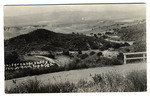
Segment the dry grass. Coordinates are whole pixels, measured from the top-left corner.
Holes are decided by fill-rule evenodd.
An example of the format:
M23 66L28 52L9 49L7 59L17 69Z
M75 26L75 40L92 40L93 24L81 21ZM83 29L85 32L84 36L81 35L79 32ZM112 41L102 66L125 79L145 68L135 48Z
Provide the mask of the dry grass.
M81 80L77 83L72 83L68 81L64 83L60 82L55 84L48 83L50 84L44 84L40 81L35 78L34 80L29 80L24 83L20 83L22 84L18 86L16 85L15 87L8 89L6 88L5 92L8 93L57 93L74 92L129 92L146 91L147 89L147 80L146 71L145 70L141 71L135 71L131 72L126 75L122 75L114 72L115 73L110 72L110 73L101 74L97 74L91 78L93 78L93 81L89 81Z

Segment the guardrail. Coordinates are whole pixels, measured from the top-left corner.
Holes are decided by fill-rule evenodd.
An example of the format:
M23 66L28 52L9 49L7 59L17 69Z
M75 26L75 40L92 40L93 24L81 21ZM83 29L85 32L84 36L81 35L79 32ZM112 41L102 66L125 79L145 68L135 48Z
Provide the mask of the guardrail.
M148 53L144 52L135 52L133 53L123 53L124 57L124 64L127 64L127 60L134 60L143 59L143 62L146 62L146 57L147 59L146 54ZM142 56L134 57L130 57L132 58L126 56L133 55L139 55L140 54L144 54Z

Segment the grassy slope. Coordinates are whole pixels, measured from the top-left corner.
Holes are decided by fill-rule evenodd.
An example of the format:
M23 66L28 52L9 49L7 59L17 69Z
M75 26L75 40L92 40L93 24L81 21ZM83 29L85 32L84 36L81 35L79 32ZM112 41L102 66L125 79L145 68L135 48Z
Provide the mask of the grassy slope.
M144 23L140 24L135 25L120 29L118 33L118 34L121 38L123 40L130 41L134 41L134 44L132 46L126 47L124 48L126 49L130 49L130 52L139 52L146 51L146 24Z
M92 78L92 81L88 81L80 79L77 83L72 83L68 81L64 82L61 81L54 84L50 83L50 82L46 84L42 84L44 83L40 81L42 80L37 80L36 78L31 80L31 79L28 80L24 82L22 82L18 85L15 84L15 82L13 87L12 85L10 89L6 88L5 91L7 93L57 93L74 92L129 92L146 91L147 89L147 80L146 71L144 70L140 71L134 71L130 72L127 74L125 76L119 73L109 72L111 73L97 74L96 74L90 78Z
M146 24L144 23L140 24L138 24L124 28L120 29L118 33L121 38L121 39L129 41L145 41L146 40L145 36L146 38Z

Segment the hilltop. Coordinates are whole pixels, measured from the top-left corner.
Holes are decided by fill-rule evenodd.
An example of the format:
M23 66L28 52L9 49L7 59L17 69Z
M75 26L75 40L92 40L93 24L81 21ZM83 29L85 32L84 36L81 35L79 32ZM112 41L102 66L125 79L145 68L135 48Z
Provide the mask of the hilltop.
M103 38L99 38L88 36L76 34L69 34L55 33L55 32L44 29L38 29L26 34L25 34L12 38L8 40L5 40L5 51L10 51L8 52L15 51L19 53L25 53L36 50L45 51L61 51L65 49L66 50L80 50L97 49L103 46L102 42L105 40Z

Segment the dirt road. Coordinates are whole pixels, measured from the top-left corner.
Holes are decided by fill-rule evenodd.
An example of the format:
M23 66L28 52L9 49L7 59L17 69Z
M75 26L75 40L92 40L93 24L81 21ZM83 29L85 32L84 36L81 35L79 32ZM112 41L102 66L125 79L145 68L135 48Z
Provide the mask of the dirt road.
M25 81L29 79L34 79L36 78L46 84L49 83L63 82L68 81L76 83L77 82L82 79L85 80L89 81L93 80L92 78L95 74L99 74L113 72L113 73L117 72L117 73L125 75L126 74L129 72L138 70L138 71L142 70L146 70L146 64L140 63L136 63L138 64L129 64L116 66L104 67L91 68L87 69L75 70L66 71L53 73L44 74L40 75L24 77L20 78L16 78L15 81L16 79L16 84L20 84L20 83ZM11 81L15 80L13 79L10 80L6 80L5 83L5 88L6 86L9 90L9 88L14 86L14 83Z

